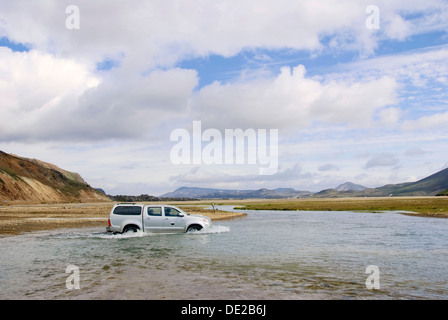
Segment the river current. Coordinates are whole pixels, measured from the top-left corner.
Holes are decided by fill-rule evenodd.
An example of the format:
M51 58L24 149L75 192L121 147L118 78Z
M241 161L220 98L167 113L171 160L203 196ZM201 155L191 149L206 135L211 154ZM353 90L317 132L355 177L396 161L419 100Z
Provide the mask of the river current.
M374 213L362 212L250 211L247 217L230 221L214 222L213 228L207 231L183 234L149 234L113 235L105 233L105 228L64 229L28 234L0 239L0 299L223 299L237 300L288 299L448 299L448 219L412 217L392 212ZM75 274L78 288L71 286ZM374 273L368 266L374 266Z

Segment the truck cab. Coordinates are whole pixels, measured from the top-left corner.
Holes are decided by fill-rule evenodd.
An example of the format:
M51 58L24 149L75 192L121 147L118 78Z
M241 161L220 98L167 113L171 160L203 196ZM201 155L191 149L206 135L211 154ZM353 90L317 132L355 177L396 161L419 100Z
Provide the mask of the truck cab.
M191 231L197 231L210 228L211 224L210 218L203 216L195 215L191 215L185 212L176 206L161 204L154 204L124 203L118 203L111 209L109 220L109 225L105 231L116 233L136 232L139 231L154 233L183 233Z

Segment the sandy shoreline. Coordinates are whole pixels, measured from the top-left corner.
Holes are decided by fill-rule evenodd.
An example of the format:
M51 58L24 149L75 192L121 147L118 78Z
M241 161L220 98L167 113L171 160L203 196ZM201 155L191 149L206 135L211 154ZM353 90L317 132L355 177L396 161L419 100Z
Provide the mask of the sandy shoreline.
M93 227L102 226L106 227L110 211L115 203L111 202L109 203L81 203L59 204L23 205L0 206L0 237L12 236L30 232L66 228L72 228ZM206 210L202 207L190 205L186 207L182 207L185 211L191 214L199 214L208 216L214 221L233 219L246 216L244 213L225 212Z
M448 218L448 197L380 197L374 198L300 199L266 199L187 201L169 203L180 207L188 213L206 215L214 221L234 219L246 216L244 212L230 212L218 211L214 212L205 208L210 207L213 202L217 205L233 205L250 210L276 210L309 211L367 211L372 212L393 211L412 216L421 217ZM101 203L38 204L32 205L18 204L0 205L0 237L12 236L28 232L48 230L62 228L74 228L102 226L106 227L109 214L115 202L104 202ZM153 204L162 204L157 202Z

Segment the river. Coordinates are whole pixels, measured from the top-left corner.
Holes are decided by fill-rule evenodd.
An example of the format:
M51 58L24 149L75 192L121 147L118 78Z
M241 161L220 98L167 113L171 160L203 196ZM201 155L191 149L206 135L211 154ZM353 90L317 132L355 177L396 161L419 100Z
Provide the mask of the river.
M392 212L375 213L363 212L249 211L247 217L230 221L215 222L213 228L205 232L172 235L166 234L151 234L113 235L105 233L104 228L62 229L28 234L0 239L0 299L226 299L234 300L295 299L448 299L448 219L412 217ZM232 210L228 205L222 209ZM77 283L79 288L70 285Z

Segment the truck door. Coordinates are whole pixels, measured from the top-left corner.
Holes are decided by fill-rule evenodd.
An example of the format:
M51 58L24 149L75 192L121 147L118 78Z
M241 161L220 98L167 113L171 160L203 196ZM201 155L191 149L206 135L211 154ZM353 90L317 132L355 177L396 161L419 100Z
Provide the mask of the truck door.
M164 223L164 227L165 231L170 232L176 232L180 233L185 231L186 225L186 223L183 214L178 210L174 208L170 207L164 207L164 212L165 216Z
M162 212L162 207L160 206L147 206L149 207L145 207L144 214L143 213L144 225L144 230L147 232L163 232L164 230L164 218Z

